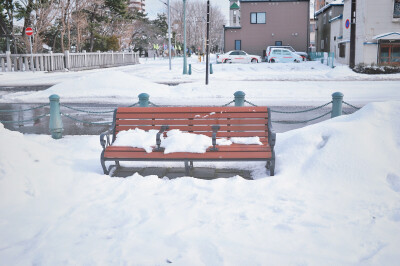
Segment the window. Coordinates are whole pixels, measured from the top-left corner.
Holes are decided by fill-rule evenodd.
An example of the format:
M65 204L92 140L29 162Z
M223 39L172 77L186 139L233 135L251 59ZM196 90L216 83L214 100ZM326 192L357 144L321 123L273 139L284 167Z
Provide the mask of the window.
M239 55L246 55L246 53L242 51L241 52L240 50Z
M321 50L325 49L324 48L324 40L321 40Z
M266 13L264 12L251 12L250 15L250 20L251 24L265 24L266 22Z
M278 49L274 49L272 52L272 55L281 55L282 54L282 50Z
M315 32L315 24L310 24L310 32Z
M323 17L323 24L326 24L326 14L324 14Z
M239 55L239 52L235 51L237 52L233 51L235 52L231 52L230 55Z
M394 5L393 18L400 18L400 0L394 0Z
M391 44L382 44L380 45L379 54L379 60L381 64L392 64L399 65L400 63L400 44L398 41L397 43Z
M282 41L275 41L275 46L282 46Z
M286 56L290 56L291 55L290 51L286 50L282 50L282 55Z
M339 57L344 58L345 58L346 47L346 43L341 43L337 46L339 46Z
M241 50L241 40L235 40L235 50Z

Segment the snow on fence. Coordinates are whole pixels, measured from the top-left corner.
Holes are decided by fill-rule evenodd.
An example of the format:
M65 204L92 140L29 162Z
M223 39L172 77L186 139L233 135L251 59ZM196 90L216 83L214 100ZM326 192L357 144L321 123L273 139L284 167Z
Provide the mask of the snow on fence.
M132 53L117 53L111 52L103 53L99 52L91 53L71 53L67 50L65 53L61 53L35 54L32 55L28 54L12 54L8 52L5 54L0 54L0 71L4 72L21 71L55 71L67 69L70 70L75 70L90 69L122 65L135 64L139 63L139 53L130 52Z

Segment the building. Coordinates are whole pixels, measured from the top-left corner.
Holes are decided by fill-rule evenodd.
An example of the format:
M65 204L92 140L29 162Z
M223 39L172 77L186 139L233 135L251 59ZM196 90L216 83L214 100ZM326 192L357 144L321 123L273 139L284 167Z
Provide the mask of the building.
M315 12L316 28L315 40L316 52L335 52L331 50L331 43L334 40L331 38L332 28L332 22L338 20L343 13L343 7L344 5L343 0L336 0L324 6L320 9Z
M243 50L251 54L265 56L265 51L267 46L276 45L289 45L298 51L307 51L309 46L310 40L309 28L310 26L309 0L230 0L230 26L224 26L224 48L225 52L232 50Z
M145 11L145 0L129 0L128 8L132 11L134 11L136 10L144 13Z
M356 0L355 21L355 65L361 64L370 65L400 65L400 0ZM351 23L351 0L344 0L343 5L343 10L341 14L335 12L334 17L329 19L330 33L323 36L329 36L329 52L334 52L337 61L344 64L350 64ZM318 14L317 10L318 23L323 13ZM328 51L319 47L316 51ZM320 35L319 29L320 25L318 24L317 37Z

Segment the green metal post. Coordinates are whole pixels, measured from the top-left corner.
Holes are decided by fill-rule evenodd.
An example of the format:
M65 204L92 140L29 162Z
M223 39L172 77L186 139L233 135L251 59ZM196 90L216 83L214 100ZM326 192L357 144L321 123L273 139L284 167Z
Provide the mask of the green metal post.
M336 92L332 94L332 109L331 118L332 118L343 115L342 114L342 105L344 94L340 92Z
M236 91L234 94L234 98L235 106L244 106L245 97L245 93L242 91Z
M51 134L53 139L58 139L62 138L63 129L63 125L61 117L60 108L60 97L54 94L49 97L50 103L50 115L49 130Z
M142 93L138 95L139 101L139 106L142 107L148 107L149 105L149 96L150 98L149 94L145 93Z
M183 69L183 73L184 75L187 74L187 52L186 35L186 0L183 0L183 4L184 18L184 50L184 58Z
M213 70L211 62L210 65L210 74L213 74Z
M191 75L192 73L191 63L190 65L189 63L189 70L188 74Z

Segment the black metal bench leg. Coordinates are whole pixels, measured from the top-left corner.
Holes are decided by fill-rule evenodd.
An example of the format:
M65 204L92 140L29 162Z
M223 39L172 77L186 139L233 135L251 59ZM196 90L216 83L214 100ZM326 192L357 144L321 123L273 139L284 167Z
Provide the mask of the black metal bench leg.
M106 167L104 157L104 149L101 154L101 158L99 159L101 159L101 163L103 170L104 174L107 174L108 176L109 172Z
M190 169L193 169L194 168L193 163L193 161L190 161Z
M271 159L270 164L269 170L270 174L270 176L274 176L275 170L275 159Z
M190 176L190 170L189 163L186 159L184 162L185 166L185 174L186 176Z

